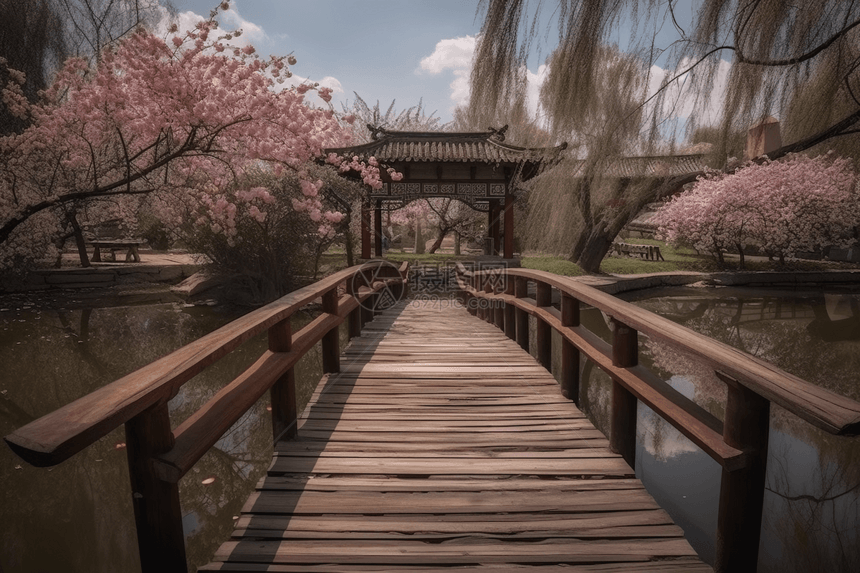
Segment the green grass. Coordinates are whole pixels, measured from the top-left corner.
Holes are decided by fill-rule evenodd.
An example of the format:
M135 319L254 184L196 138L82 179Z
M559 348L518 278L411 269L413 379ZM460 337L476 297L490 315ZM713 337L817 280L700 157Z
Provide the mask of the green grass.
M698 254L692 249L674 247L663 242L649 239L628 239L624 241L630 244L659 245L664 261L650 261L637 258L612 256L605 258L600 267L600 273L630 275L681 271L704 272L735 271L813 271L844 268L849 269L858 267L849 263L837 263L802 260L787 261L786 265L780 266L778 261L754 260L747 259L745 269L740 269L737 257L728 256L725 264L721 265L710 256L705 254ZM578 265L558 256L536 254L524 256L522 260L522 267L541 270L565 276L576 276L586 274Z
M600 273L623 275L631 275L680 271L703 272L740 271L737 257L730 257L722 267L710 255L698 254L692 249L674 247L658 240L630 238L623 241L631 244L654 245L659 246L665 261L650 261L637 258L612 256L605 258L600 267ZM587 274L576 264L559 256L535 253L524 255L521 260L522 268L540 270L563 276L578 276ZM812 271L843 268L850 269L858 267L848 263L837 263L813 261L788 261L785 266L780 266L777 261L753 260L747 259L745 271ZM442 264L452 261L467 261L475 259L473 255L465 255L455 256L449 253L422 254L402 253L395 250L390 250L385 253L385 259L398 263L407 261L411 264ZM331 249L322 256L320 277L326 275L346 267L346 258L342 250Z
M462 255L458 256L448 253L420 254L408 253L401 253L393 251L389 251L385 253L384 258L390 261L402 262L407 261L411 263L432 263L430 264L444 263L448 261L463 261L472 260L475 256L467 255Z
M563 276L578 276L586 274L578 265L561 257L550 255L536 255L534 256L523 256L521 259L521 264L523 268L538 270L552 273Z

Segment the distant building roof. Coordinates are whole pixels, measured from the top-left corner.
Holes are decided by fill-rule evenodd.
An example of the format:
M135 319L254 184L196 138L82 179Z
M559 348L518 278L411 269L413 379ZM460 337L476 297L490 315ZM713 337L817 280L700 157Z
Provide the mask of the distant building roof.
M707 166L704 161L704 154L694 154L655 156L637 156L614 158L610 158L597 167L597 172L603 177L631 178L662 177L678 176L705 170ZM585 160L574 161L571 170L576 176L587 162Z

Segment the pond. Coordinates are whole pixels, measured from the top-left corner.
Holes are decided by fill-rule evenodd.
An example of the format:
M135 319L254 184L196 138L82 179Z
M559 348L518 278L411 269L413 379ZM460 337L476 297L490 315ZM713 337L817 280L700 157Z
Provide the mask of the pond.
M217 307L192 307L173 300L142 305L96 304L87 300L53 300L46 297L34 300L0 298L0 431L3 435L227 323L244 311ZM52 469L33 468L16 457L7 446L0 447L0 571L138 572L139 568L123 433L121 427L68 461ZM670 291L638 293L632 302L700 332L775 363L787 371L860 401L860 295L674 288ZM759 572L853 571L860 560L860 439L832 437L774 406L771 415L770 449ZM271 434L267 395L262 398L179 483L190 569L209 561L216 547L230 535L234 518L271 461ZM720 468L714 461L647 408L639 404L636 472L656 499L684 529L688 539L705 560L713 561ZM725 391L706 368L640 336L641 362L661 374L670 384L721 418ZM176 425L260 355L266 344L265 334L250 341L187 384L171 403L172 422ZM599 428L608 432L609 379L586 360L583 365L583 408ZM322 371L319 345L296 367L301 406L307 401ZM608 340L610 335L606 321L599 311L583 310L584 324ZM554 371L559 371L560 340L555 336ZM294 331L311 316L298 316Z
M128 306L117 300L115 305L93 307L92 300L53 300L43 297L34 300L0 297L0 434L4 435L226 324L249 309L190 306L175 302ZM53 468L35 468L22 461L4 444L0 451L0 572L57 571L97 573L140 571L123 432L122 426L77 455ZM179 481L188 559L191 570L210 561L215 550L232 532L233 520L271 461L272 439L267 394ZM251 340L183 386L179 394L169 403L174 427L256 359L266 347L266 333ZM319 344L296 367L300 406L306 404L322 372ZM294 332L311 319L310 315L295 315Z
M735 289L674 288L633 294L622 298L708 336L762 358L799 377L859 401L860 395L860 294ZM763 572L854 572L860 559L860 438L837 438L815 428L777 406L772 405L766 489L758 571ZM685 531L685 535L703 559L713 565L721 466L642 403L638 404L636 474L658 502ZM706 366L640 335L640 362L664 378L672 386L722 420L725 406L725 387ZM598 428L608 434L611 380L586 360L582 372L582 407ZM611 334L605 317L594 309L583 310L582 323L609 342ZM554 341L554 373L560 374L560 339Z

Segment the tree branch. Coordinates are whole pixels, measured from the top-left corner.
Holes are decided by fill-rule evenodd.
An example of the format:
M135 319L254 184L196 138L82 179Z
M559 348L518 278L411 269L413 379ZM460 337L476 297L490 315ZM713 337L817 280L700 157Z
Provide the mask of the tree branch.
M858 19L812 50L798 57L779 60L753 60L746 58L738 47L730 47L736 54L739 63L743 63L751 65L773 67L793 65L806 61L816 56L846 34L852 29L860 24L860 19Z

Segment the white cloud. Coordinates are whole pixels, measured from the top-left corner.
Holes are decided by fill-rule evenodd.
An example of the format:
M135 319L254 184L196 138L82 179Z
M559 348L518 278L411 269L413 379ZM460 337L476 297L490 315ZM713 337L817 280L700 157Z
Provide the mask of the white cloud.
M426 71L432 74L437 74L447 69L470 71L475 50L477 38L472 36L466 36L457 38L440 40L437 44L433 53L420 61L420 70Z
M713 125L719 122L722 114L728 75L732 64L725 60L720 60L712 86L708 93L702 93L700 86L693 86L690 80L689 73L677 79L665 88L666 92L661 115L682 119L688 118L697 106L699 110L699 123L707 125ZM664 79L674 77L677 72L663 69L658 66L652 66L650 70L648 92L649 97L657 92ZM686 69L693 63L687 59L679 64L679 71Z
M538 67L537 73L533 73L529 70L526 70L527 80L528 84L526 93L527 101L527 106L529 113L532 117L538 117L540 109L539 100L540 89L548 74L549 70L549 65L543 64Z
M275 90L285 89L307 83L312 84L316 83L320 87L326 87L331 88L333 97L332 102L333 105L340 100L336 95L345 93L342 83L336 78L332 76L326 76L319 80L314 80L293 74L290 78L286 78L282 84L275 84ZM305 101L319 107L328 107L328 104L319 98L315 90L310 90L305 95ZM335 109L340 109L336 105Z
M422 59L416 73L426 72L435 75L439 74L447 70L453 70L454 80L450 85L451 91L451 98L455 106L468 104L470 92L469 80L477 39L478 38L471 36L440 40L436 45L434 52L429 56Z
M256 46L269 40L267 35L261 26L242 18L236 7L237 2L234 0L228 10L219 12L217 18L220 26L211 33L215 36L231 33L238 29L242 29L242 34L228 41L231 46L242 47L250 44ZM191 11L180 12L176 14L175 18L171 18L167 10L159 5L161 16L159 23L155 28L156 35L164 38L175 35L182 36L189 31L194 30L198 23L208 18ZM175 23L178 28L177 34L168 34L169 27Z
M453 71L454 79L450 85L451 92L450 97L455 107L468 105L470 97L470 79L478 37L466 36L457 38L439 40L432 54L422 59L416 73L426 73L437 75L447 70ZM547 65L541 65L536 73L526 70L528 84L527 93L528 109L533 117L538 115L539 89L546 77L548 69Z

